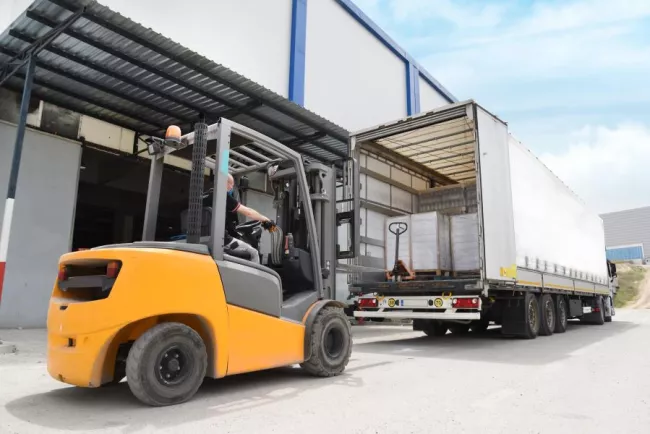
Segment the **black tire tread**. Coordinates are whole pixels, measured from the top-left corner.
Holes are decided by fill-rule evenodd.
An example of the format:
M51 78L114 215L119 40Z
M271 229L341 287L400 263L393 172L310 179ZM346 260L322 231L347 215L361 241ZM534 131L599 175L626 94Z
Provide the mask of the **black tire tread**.
M556 317L554 333L563 333L567 331L568 311L569 305L567 302L567 298L563 295L557 295L555 298L555 303ZM559 307L561 299L564 306L564 319L565 320L561 321Z
M325 306L318 313L311 330L310 343L310 355L309 359L300 364L301 368L311 375L319 377L330 377L340 375L345 369L351 356L352 347L351 326L347 318L341 309L333 306ZM345 325L349 338L349 342L346 354L342 363L333 369L326 366L323 362L320 357L319 347L320 343L318 338L322 332L323 322L329 317L339 317Z
M609 316L605 315L604 318L604 322L612 322L613 317L612 316L612 315ZM613 303L613 299L612 301L611 297L607 297L610 298L610 303L612 311L614 308Z
M448 326L441 322L437 322L434 320L430 320L426 325L424 332L427 337L440 337L445 336L448 330Z
M470 325L469 323L467 324L453 323L449 325L449 329L453 336L454 335L464 335L468 333L470 329Z
M483 319L472 322L470 325L470 328L471 332L477 334L481 334L486 333L490 325L490 321L488 320Z
M134 396L144 403L151 406L159 406L168 405L168 403L159 402L149 395L145 388L145 379L140 378L139 367L143 360L147 347L153 343L158 337L172 330L176 329L192 340L198 339L203 343L202 339L196 331L182 323L168 322L159 324L148 330L135 341L129 352L126 365L126 370L127 382ZM207 368L207 352L203 346L204 351L200 355L200 361L205 368ZM188 400L195 394L192 393L184 399L174 402L175 405Z
M543 294L539 299L539 308L540 328L538 334L541 336L549 336L553 334L557 320L557 310L553 299L550 294ZM553 304L552 313L554 321L550 328L547 323L545 304L549 302Z
M538 336L541 325L541 318L539 314L540 310L540 306L539 299L535 295L531 293L527 293L524 299L524 304L523 308L526 309L524 319L525 317L525 323L523 326L523 333L519 336L524 339L534 339ZM537 330L532 330L529 325L528 316L528 305L529 301L535 303L537 308L538 318L537 322L538 326Z

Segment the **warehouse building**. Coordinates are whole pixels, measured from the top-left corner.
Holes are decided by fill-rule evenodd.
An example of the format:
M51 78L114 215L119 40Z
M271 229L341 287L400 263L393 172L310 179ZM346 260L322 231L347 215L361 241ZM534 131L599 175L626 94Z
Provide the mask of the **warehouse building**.
M639 208L609 213L601 215L604 223L608 260L616 261L625 261L642 262L650 257L650 207Z
M15 200L0 201L4 246L0 250L4 275L0 292L0 327L43 327L59 255L68 251L109 243L139 240L142 230L149 162L144 141L151 135L161 135L168 124L179 124L186 133L202 115L210 122L223 116L252 127L300 151L303 155L333 164L346 156L348 132L455 102L456 98L349 0L223 0L215 1L187 0L181 8L189 14L181 19L174 1L152 0L16 0L2 2L0 14L0 192L11 190L12 155L20 125L20 107L25 107L27 126L18 177L15 186ZM382 172L381 180L367 178L368 190L373 182L387 194L378 196L379 206L398 213L414 206L409 192L429 178L419 169L387 162L379 156L365 155L366 173ZM166 239L180 231L180 213L187 205L187 187L190 167L187 161L166 157L157 238ZM269 204L265 181L252 180L248 202L263 209ZM383 255L380 240L364 227L365 254ZM11 225L4 223L10 213Z

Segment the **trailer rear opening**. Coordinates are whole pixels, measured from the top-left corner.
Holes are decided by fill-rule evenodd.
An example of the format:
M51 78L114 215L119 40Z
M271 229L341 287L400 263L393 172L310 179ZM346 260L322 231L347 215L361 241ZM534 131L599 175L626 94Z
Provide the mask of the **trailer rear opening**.
M406 160L434 174L434 185L418 189L413 212L387 219L386 228L392 221L402 221L410 228L400 236L399 258L414 274L388 278L363 272L351 286L351 293L359 298L354 317L412 319L415 328L431 335L485 330L491 323L502 325L502 333L530 338L564 332L569 318L578 318L585 322L600 324L611 320L614 313L612 298L615 292L606 259L603 223L569 188L508 132L507 124L472 101L467 101L351 134L351 150L358 157L369 149L395 161ZM395 236L387 232L384 250L386 269L390 269L395 259Z

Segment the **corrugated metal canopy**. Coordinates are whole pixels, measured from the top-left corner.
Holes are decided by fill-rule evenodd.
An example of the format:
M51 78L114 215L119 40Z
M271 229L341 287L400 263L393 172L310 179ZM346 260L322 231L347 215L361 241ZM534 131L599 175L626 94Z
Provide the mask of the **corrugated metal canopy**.
M459 103L443 108L420 114L392 124L383 125L356 133L356 142L370 141L390 151L408 159L442 176L443 184L448 184L472 180L476 178L475 157L476 142L475 125L473 121L468 115L468 107L474 102L468 101Z
M28 10L16 20L9 30L0 35L0 74L11 59L43 41L49 32L84 7L82 15L66 28L38 54L33 89L33 96L61 107L148 135L160 135L169 124L178 124L187 132L202 113L210 123L225 117L254 129L285 144L301 153L330 163L347 156L348 131L219 64L215 63L155 32L146 28L94 1L86 0L36 0ZM9 79L4 86L21 92L25 74L21 72Z

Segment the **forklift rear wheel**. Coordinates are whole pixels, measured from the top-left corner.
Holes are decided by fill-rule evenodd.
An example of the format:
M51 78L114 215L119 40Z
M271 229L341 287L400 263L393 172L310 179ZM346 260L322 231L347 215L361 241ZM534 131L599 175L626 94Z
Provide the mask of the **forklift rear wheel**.
M322 377L328 377L342 374L349 361L352 349L351 330L350 323L342 310L334 307L326 306L318 313L311 329L307 331L310 335L310 358L304 362L300 366L311 375Z
M191 328L181 323L162 323L150 329L135 341L128 355L126 368L128 384L132 392L139 400L148 405L155 406L164 406L182 403L192 398L202 383L207 369L207 353L204 342L198 333Z

